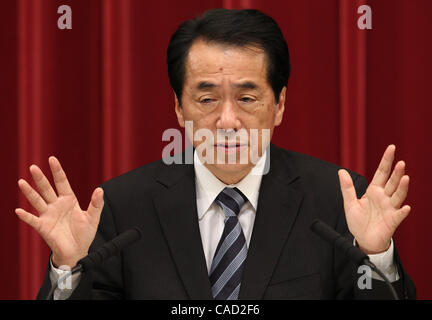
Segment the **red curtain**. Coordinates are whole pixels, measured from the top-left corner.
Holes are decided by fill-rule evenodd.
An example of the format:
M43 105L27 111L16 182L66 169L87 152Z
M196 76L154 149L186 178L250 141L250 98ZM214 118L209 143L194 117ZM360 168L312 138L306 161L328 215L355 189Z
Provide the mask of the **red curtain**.
M0 136L2 148L1 166L3 173L0 207L0 278L0 299L33 299L41 283L50 252L39 236L14 216L15 207L30 208L20 194L16 183L19 178L29 178L28 166L35 163L48 172L47 158L55 154L62 163L81 204L86 207L94 187L106 180L151 161L159 159L163 148L162 133L166 128L178 128L174 112L173 95L168 82L165 54L170 36L181 22L211 8L257 8L274 17L281 27L289 45L292 62L292 75L289 82L284 123L275 131L274 144L346 166L365 175L370 180L386 146L393 142L397 147L397 158L405 160L411 180L408 202L414 209L394 236L404 264L417 285L419 298L432 298L432 259L429 255L428 234L432 221L426 193L432 177L428 165L432 152L428 147L432 132L429 122L432 118L431 105L432 43L429 36L432 31L432 1L426 0L336 1L295 0L275 1L252 0L160 1L118 0L76 0L72 2L60 0L11 0L2 2L0 13L1 76L0 80L1 116ZM57 7L68 3L72 9L72 30L57 29ZM357 29L358 6L366 3L372 8L372 30Z

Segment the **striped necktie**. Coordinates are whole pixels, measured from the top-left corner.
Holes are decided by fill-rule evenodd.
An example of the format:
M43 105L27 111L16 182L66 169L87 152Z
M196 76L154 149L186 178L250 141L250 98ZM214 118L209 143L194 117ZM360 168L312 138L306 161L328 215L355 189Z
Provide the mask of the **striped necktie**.
M229 188L227 187L218 195L215 201L222 209L225 215L225 226L220 240L217 247L212 263L210 273L210 280L212 288L212 293L214 298L220 300L237 300L238 298L245 261L247 254L247 247L245 238L241 226L237 217L244 203L248 200L242 192L236 188Z

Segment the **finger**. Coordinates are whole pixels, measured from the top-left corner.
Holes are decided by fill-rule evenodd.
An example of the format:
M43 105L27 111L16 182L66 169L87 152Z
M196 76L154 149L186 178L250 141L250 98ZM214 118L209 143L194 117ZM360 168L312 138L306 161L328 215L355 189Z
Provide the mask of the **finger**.
M397 225L398 226L409 214L411 210L411 208L409 205L405 205L396 212L394 218L395 216L395 221Z
M39 214L43 214L47 209L47 205L40 195L28 184L28 182L23 179L18 180L18 185L24 195L30 203L36 210Z
M92 218L99 218L99 216L103 208L104 204L103 193L103 189L101 188L96 188L93 193L91 199L90 203L88 207L87 212Z
M46 177L43 173L41 169L35 165L31 165L33 166L30 166L30 172L40 194L47 203L50 203L54 202L57 198L57 196L54 190Z
M400 180L404 174L405 172L405 164L403 161L399 161L396 165L390 178L387 182L385 186L385 191L386 195L391 196L396 190L399 184Z
M36 230L38 230L39 226L39 218L36 216L20 208L18 208L14 210L19 219L26 223L30 226Z
M409 177L405 174L401 179L398 187L394 194L391 196L390 201L393 207L398 208L400 207L405 200L407 196L409 184Z
M395 145L389 145L386 149L381 160L379 165L371 182L372 185L381 186L379 187L384 187L390 174L392 165L394 159L395 151Z
M339 178L344 204L345 209L349 208L350 207L357 202L357 197L354 185L351 177L347 171L343 169L342 169L338 171Z
M54 182L56 186L57 191L59 195L68 195L73 194L73 192L66 175L62 168L60 163L56 157L52 156L49 159L49 163L53 177Z

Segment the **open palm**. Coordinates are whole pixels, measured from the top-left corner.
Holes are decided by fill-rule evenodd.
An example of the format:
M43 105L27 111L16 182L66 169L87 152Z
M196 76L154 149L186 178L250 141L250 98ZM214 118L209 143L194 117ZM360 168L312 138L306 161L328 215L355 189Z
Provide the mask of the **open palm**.
M379 253L387 250L390 245L391 239L396 229L409 213L411 208L407 205L401 207L407 195L409 182L409 177L405 174L405 164L402 160L397 163L392 173L391 172L392 164L394 160L395 150L395 146L390 144L385 151L378 168L371 183L364 194L361 199L357 198L353 182L350 176L346 170L339 170L339 177L344 203L345 214L349 230L353 235L361 249L368 254Z
M37 212L38 216L28 212L21 208L15 210L18 217L37 231L51 249L53 253L52 258L53 263L58 266L65 265L70 267L74 267L79 259L87 255L89 247L95 236L101 213L103 206L103 190L100 188L96 188L93 194L89 205L87 211L83 211L80 207L77 199L71 188L65 173L62 168L58 160L54 157L49 157L49 163L57 192L55 192L48 180L41 170L35 165L30 166L30 171L37 188L37 191L31 187L29 183L23 179L18 180L18 184L22 192L27 199Z

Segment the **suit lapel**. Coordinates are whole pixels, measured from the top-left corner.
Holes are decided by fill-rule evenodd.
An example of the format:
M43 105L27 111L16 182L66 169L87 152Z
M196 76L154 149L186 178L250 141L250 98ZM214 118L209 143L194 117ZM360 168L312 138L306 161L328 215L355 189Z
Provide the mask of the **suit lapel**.
M193 165L171 165L159 176L158 181L167 188L154 199L154 203L160 219L161 225L172 255L174 261L185 288L188 294L191 299L212 299L210 283L208 276L199 228L196 204L196 196Z
M303 191L299 177L295 175L294 171L290 169L286 160L282 159L282 155L280 151L272 145L270 159L270 170L268 174L263 177L260 189L257 211L245 266L239 299L261 299L267 287L277 263L283 247L289 235L297 216L300 205L303 198Z

